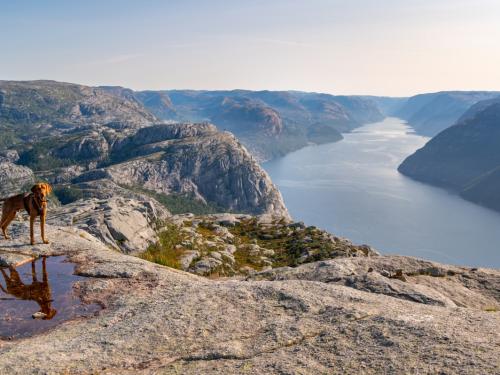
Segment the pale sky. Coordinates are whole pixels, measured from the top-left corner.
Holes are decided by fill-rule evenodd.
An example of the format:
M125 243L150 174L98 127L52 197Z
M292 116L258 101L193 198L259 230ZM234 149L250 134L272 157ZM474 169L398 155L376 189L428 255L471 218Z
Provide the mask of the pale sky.
M41 0L23 1L0 0L0 79L24 80L31 79L51 79L93 85L119 85L136 89L254 89L314 91L338 94L365 94L403 96L442 90L500 90L500 0L205 0L80 0Z

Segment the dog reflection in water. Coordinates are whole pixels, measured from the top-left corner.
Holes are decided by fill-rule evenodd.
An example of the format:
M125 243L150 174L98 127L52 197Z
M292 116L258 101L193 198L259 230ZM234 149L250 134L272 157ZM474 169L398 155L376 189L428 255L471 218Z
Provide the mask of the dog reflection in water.
M31 267L32 273L32 283L28 285L23 283L17 270L13 267L9 267L10 277L2 267L0 269L6 284L6 290L0 282L0 288L3 292L11 295L19 299L26 300L32 300L38 303L40 307L40 317L45 320L50 320L56 315L57 311L51 307L52 298L51 297L51 293L46 266L46 258L42 257L42 282L38 281L36 272L35 261L32 261Z

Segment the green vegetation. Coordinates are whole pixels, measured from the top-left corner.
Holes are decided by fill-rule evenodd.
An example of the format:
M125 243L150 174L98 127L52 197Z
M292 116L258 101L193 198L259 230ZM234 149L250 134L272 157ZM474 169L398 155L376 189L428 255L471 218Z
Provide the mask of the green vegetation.
M169 194L169 195L158 193L154 191L136 186L120 185L122 187L129 190L147 195L155 199L169 210L173 214L192 213L196 215L201 215L227 211L212 204L206 204L190 196L181 194Z
M0 140L0 150L11 148L14 144L18 143L19 140L16 135L14 131L9 129L5 129L2 127L0 127L0 131L1 135Z
M500 311L500 309L498 307L492 306L488 306L490 307L486 307L485 306L484 311L489 312L496 312Z
M80 188L72 186L63 186L61 187L56 187L53 192L60 202L60 203L64 205L67 204L74 202L84 197L84 193L83 192Z
M179 222L176 218L175 223L159 223L158 227L164 229L160 231L160 240L141 255L142 259L180 269L180 260L186 251L195 251L189 253L191 266L195 273L208 277L228 277L248 274L251 270L260 271L268 267L297 266L304 263L340 257L369 255L369 248L354 245L348 241L336 238L313 226L306 227L303 223L289 223L284 220L275 221L271 223L262 223L255 217L243 217L233 222L226 224L217 221L211 216L186 216L186 220ZM197 261L204 260L199 269Z
M296 266L301 263L300 258L306 253L310 253L312 258L307 261L324 259L329 257L338 250L332 242L326 241L322 238L322 232L315 227L303 227L299 225L291 228L286 225L281 225L277 223L271 226L258 225L256 218L241 222L229 229L232 234L236 236L240 244L247 243L255 243L263 248L273 250L276 254L272 257L273 261L273 267L288 266ZM245 263L251 263L252 258L247 255L236 252L235 256Z
M51 138L49 137L32 144L31 147L20 152L19 164L27 166L35 171L43 171L75 164L76 162L70 159L62 159L54 157L50 152L65 142L65 140L58 138Z
M179 246L183 239L176 225L171 224L159 233L159 241L152 245L150 245L146 251L139 255L140 258L159 264L173 268L179 269L181 268L180 261L180 257L184 250Z

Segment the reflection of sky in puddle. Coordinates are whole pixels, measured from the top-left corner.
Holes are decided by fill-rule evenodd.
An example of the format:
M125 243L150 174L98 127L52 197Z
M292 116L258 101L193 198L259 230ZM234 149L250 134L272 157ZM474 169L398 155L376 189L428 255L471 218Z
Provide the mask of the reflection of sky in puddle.
M35 261L24 264L16 268L0 268L0 338L13 338L26 337L46 330L59 324L64 321L79 317L92 315L101 308L94 304L89 305L83 304L73 291L73 285L84 278L73 274L74 264L65 261L65 257L60 256L56 257L41 258ZM40 318L35 320L32 314L38 314Z

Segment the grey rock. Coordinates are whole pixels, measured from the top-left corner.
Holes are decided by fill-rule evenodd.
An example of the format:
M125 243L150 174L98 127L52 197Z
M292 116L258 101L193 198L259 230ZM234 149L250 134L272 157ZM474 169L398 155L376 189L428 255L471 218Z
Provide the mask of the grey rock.
M193 261L194 260L200 256L200 254L198 251L188 250L187 249L182 255L180 260L181 266L183 270L188 270L190 266Z
M191 138L170 141L166 144L156 145L155 157L142 157L116 164L107 169L113 181L130 185L137 185L147 189L166 194L178 193L191 195L204 202L209 202L227 210L257 214L269 213L278 217L289 217L280 193L267 174L231 134L225 133L210 132ZM183 127L197 128L198 124L190 125L183 124ZM139 152L149 155L153 152L148 149ZM171 128L175 125L163 125L164 128Z
M19 159L19 155L17 151L15 150L3 150L1 151L0 152L0 162L7 162L16 163Z
M137 254L145 250L148 245L157 240L156 223L168 216L168 212L160 205L152 200L146 199L140 201L117 196L106 200L99 200L95 198L88 200L75 202L49 211L48 224L74 226L84 230L100 239L104 244L129 254Z
M74 292L86 301L98 302L107 307L94 317L67 322L39 335L20 340L0 341L0 372L13 375L33 373L48 374L72 373L139 374L170 373L194 374L287 373L316 374L321 373L338 374L460 373L475 374L498 373L499 313L484 311L486 306L499 307L498 286L500 274L497 270L459 268L403 257L381 257L341 259L310 264L279 271L274 279L256 280L258 275L248 280L209 280L154 264L110 250L94 237L75 228L50 226L47 231L52 244L45 246L45 255L64 254L77 264L76 273L87 277ZM461 308L417 302L326 281L341 275L366 273L369 265L375 270L369 274L377 274L382 269L403 269L407 276L433 265L456 273L451 279L422 275L408 276L410 287L414 279L446 298L465 302ZM16 240L0 241L0 250L17 251L35 256L38 252ZM28 225L18 225L19 235L24 239L28 233Z
M26 167L14 164L9 161L0 161L0 198L2 198L18 194L30 189L35 181L35 177L33 171Z

